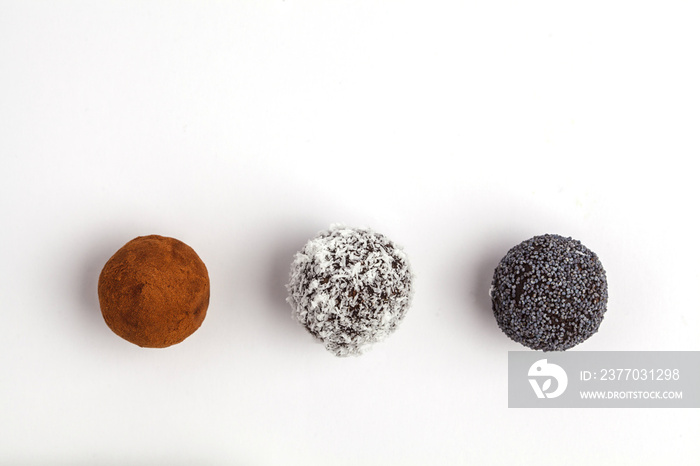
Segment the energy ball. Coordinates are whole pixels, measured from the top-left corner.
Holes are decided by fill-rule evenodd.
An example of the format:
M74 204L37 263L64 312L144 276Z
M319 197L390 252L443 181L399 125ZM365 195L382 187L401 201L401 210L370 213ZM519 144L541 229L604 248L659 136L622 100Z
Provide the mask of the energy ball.
M311 334L324 343L327 350L337 356L359 355L367 347L394 332L409 308L412 296L412 273L404 251L385 236L368 229L348 228L335 225L308 242L302 250L296 254L291 267L288 301L293 309L293 315Z
M205 317L210 295L210 284L207 269L202 261L192 248L177 239L154 235L134 238L116 252L105 264L98 281L98 293L101 310L105 321L111 330L124 339L141 347L158 348L168 347L184 340L200 327Z
M578 241L557 235L546 234L529 239L512 248L500 262L495 271L490 292L495 318L502 331L513 340L535 350L552 351L564 351L584 341L597 332L605 313L608 296L606 274L597 256Z

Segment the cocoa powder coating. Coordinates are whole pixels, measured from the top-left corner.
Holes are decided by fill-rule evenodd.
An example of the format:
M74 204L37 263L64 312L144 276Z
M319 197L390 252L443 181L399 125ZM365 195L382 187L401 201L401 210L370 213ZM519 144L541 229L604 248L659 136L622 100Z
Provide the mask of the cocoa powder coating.
M101 310L106 323L119 336L141 347L162 348L181 342L199 328L205 317L210 295L210 284L207 270L203 262L192 248L177 239L154 235L134 238L116 252L106 263L99 277L98 293Z

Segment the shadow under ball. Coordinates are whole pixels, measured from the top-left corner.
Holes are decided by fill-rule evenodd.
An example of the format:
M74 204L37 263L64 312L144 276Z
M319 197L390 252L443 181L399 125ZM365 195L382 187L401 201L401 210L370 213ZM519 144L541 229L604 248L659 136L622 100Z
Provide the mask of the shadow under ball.
M98 281L98 293L101 310L106 323L113 332L128 341L142 347L157 348L167 347L181 342L197 330L205 318L210 296L210 284L206 266L192 248L177 239L155 235L134 238L116 252L105 264Z

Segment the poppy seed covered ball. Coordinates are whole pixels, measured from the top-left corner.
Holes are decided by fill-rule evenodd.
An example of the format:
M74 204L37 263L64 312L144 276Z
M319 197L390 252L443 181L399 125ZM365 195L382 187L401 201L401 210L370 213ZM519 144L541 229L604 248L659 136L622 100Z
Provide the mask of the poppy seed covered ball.
M142 347L161 348L181 342L199 328L205 317L209 301L210 287L208 273L204 264L192 248L177 239L153 235L133 239L116 252L105 264L98 281L98 293L101 310L105 321L113 332L130 342Z
M324 343L326 349L337 356L359 355L367 347L394 332L409 308L412 295L412 273L404 251L385 236L367 229L347 228L333 225L330 230L321 233L306 244L302 251L297 253L291 266L288 301L293 309L293 315L311 334Z
M562 351L581 343L597 332L605 313L608 295L606 274L597 256L578 241L557 235L546 234L529 239L512 248L500 262L495 271L490 292L495 318L502 331L513 340L535 350Z

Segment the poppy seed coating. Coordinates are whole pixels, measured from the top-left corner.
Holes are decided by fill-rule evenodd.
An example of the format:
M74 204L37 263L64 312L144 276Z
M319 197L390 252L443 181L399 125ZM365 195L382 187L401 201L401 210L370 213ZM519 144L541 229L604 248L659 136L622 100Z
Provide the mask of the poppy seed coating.
M321 233L306 244L302 251L297 253L291 267L288 301L293 309L293 315L313 335L324 343L327 350L338 356L358 355L368 346L383 339L394 331L403 318L410 304L412 293L412 274L405 253L385 236L366 229L357 229L332 226L330 230Z
M496 267L490 292L494 314L500 328L510 338L532 349L548 351L564 351L584 341L597 332L605 313L608 295L606 274L597 256L578 241L557 235L546 234L534 237L521 243L510 250Z

